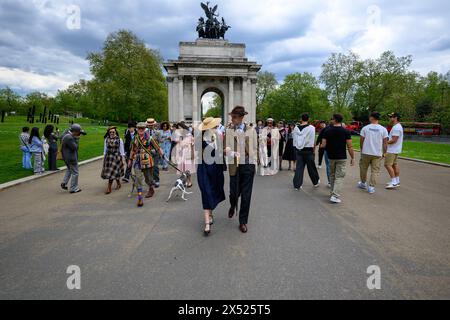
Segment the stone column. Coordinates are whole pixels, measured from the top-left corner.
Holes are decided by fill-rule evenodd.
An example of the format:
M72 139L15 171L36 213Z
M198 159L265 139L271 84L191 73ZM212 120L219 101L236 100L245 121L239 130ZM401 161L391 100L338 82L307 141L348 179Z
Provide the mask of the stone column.
M197 77L195 76L193 76L192 81L193 79L192 93L192 97L193 117L193 121L194 123L199 122L201 121L200 116L198 101L198 92Z
M233 77L229 77L229 89L228 106L227 110L223 110L225 111L225 119L223 120L223 124L226 126L228 122L228 115L233 109L235 107L234 102L234 79Z
M178 85L179 90L178 97L179 98L178 105L178 115L179 121L184 121L184 89L183 76L179 76Z
M167 77L168 89L168 113L169 121L171 122L175 122L176 120L173 114L174 105L173 96L173 87L174 81L173 77Z
M242 80L242 104L244 108L248 111L249 111L248 98L248 90L247 83L248 78L247 77L243 77Z
M252 118L251 122L255 124L256 126L256 118L257 108L256 95L256 91L257 79L252 79L251 82L251 96L252 114Z

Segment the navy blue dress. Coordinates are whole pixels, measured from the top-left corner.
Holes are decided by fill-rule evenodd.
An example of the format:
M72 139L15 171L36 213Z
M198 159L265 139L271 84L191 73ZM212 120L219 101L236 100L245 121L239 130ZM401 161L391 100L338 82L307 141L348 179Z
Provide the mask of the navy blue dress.
M215 210L220 203L226 200L224 188L224 166L221 164L212 163L214 164L206 164L203 160L202 163L198 165L197 172L197 178L199 186L201 192L203 208L205 210ZM207 144L206 142L203 142L203 150L206 148ZM213 158L215 155L215 150L212 153Z

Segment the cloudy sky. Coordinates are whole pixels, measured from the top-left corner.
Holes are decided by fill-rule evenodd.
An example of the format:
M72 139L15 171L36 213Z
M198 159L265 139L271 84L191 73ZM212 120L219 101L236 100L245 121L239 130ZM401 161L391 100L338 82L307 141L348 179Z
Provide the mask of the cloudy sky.
M398 55L412 54L414 58L413 68L424 74L431 70L444 73L450 70L450 1L444 0L352 1L346 0L217 0L210 2L219 4L219 12L232 27L226 37L232 42L247 43L247 57L262 64L264 69L275 73L280 81L287 73L309 71L319 76L322 64L332 52L344 52L352 50L364 58L376 57L385 50L392 50ZM130 0L124 1L102 0L0 0L0 87L9 86L22 94L37 90L51 94L82 78L90 78L89 66L85 59L88 52L99 51L108 33L122 29L131 29L151 47L159 49L166 60L178 57L178 42L195 40L196 20L203 14L199 0Z

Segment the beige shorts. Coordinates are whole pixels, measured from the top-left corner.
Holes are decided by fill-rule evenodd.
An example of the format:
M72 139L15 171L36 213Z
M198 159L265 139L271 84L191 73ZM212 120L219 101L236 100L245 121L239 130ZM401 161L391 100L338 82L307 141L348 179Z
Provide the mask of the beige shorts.
M385 166L391 166L398 165L399 154L395 154L387 153L385 159Z

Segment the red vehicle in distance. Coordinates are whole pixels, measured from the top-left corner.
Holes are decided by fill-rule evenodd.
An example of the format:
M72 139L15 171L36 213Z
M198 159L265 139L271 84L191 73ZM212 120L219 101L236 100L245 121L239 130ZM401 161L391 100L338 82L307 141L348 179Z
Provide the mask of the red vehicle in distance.
M362 122L358 121L352 121L351 123L346 125L345 128L350 131L360 133L362 129L364 126Z
M403 125L405 135L409 135L430 136L438 136L442 134L442 125L437 123L431 123L409 122L402 122L402 127ZM391 131L392 127L390 124L387 128L389 132Z

